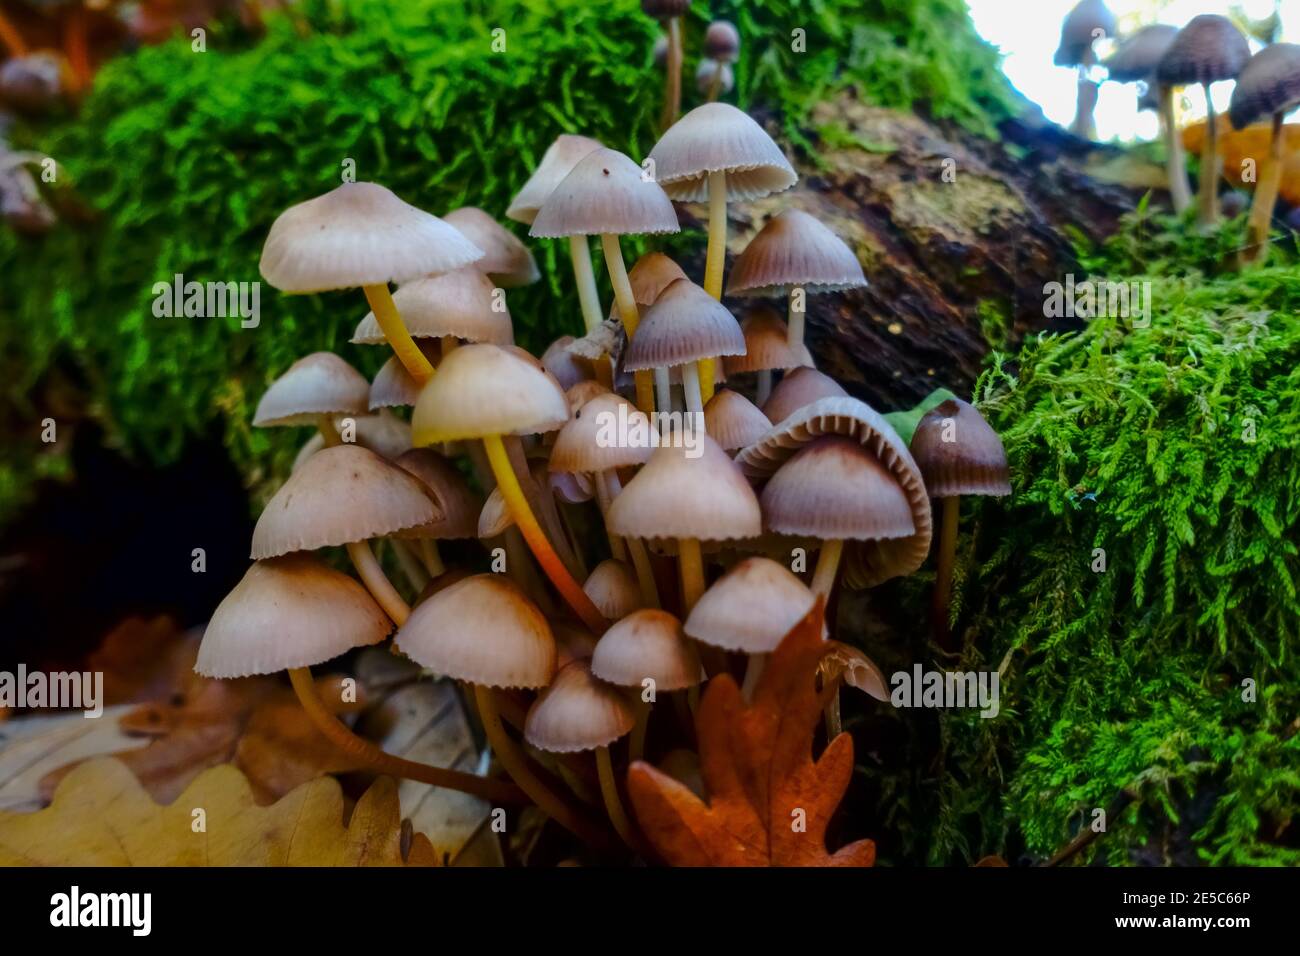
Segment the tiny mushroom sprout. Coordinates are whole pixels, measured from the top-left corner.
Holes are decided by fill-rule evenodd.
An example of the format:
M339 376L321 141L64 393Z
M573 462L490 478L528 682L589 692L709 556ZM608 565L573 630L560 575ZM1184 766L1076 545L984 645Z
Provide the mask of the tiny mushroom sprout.
M950 399L935 407L922 418L912 438L911 451L922 473L929 496L943 501L932 620L936 638L942 646L949 640L949 599L958 528L960 499L961 495L1004 496L1011 493L1006 455L1000 438L973 406L958 399Z
M365 589L351 578L304 554L292 554L255 562L235 588L222 600L204 631L195 666L197 673L212 678L236 678L288 670L292 685L311 721L328 740L375 770L473 794L488 800L517 802L521 795L513 786L470 774L413 762L389 754L348 730L320 700L309 669L349 650L382 642L392 629L388 618Z
M1161 60L1179 32L1176 27L1164 24L1152 24L1144 27L1121 42L1117 50L1105 63L1110 79L1119 83L1146 83L1148 95L1154 93L1157 99L1162 133L1167 153L1167 169L1171 201L1175 211L1181 214L1190 204L1191 198L1188 184L1181 138L1177 129L1174 105L1173 87L1158 80L1156 72Z
M1053 59L1057 66L1077 68L1077 97L1076 116L1070 128L1071 132L1084 139L1095 138L1094 111L1098 95L1098 84L1089 74L1096 61L1095 44L1097 40L1113 35L1116 31L1116 18L1101 0L1081 0L1063 20L1060 42Z
M569 418L568 404L561 386L535 362L510 349L482 343L462 346L444 358L439 373L422 391L412 417L413 439L417 446L468 439L482 440L494 479L514 520L544 572L582 621L598 635L606 628L605 621L567 569L539 525L513 467L502 437L544 433L560 428Z
M586 155L552 192L543 205L532 225L530 234L536 237L551 238L579 235L599 235L621 318L629 340L635 340L639 321L639 313L622 254L620 240L623 235L676 233L680 228L671 200L654 180L643 175L642 168L624 154L603 148ZM654 409L651 381L648 375L637 375L637 406L647 413Z
M355 444L375 452L385 459L392 460L411 448L411 432L409 423L381 408L377 413L355 418ZM326 446L319 430L303 444L294 460L291 470L295 472L313 455Z
M286 210L275 220L263 248L259 270L268 283L285 293L307 293L361 287L386 339L416 382L424 382L432 375L432 366L414 343L390 294L389 285L461 268L481 259L484 252L444 221L403 202L389 190L374 183L352 182Z
M821 399L836 397L848 397L847 392L833 379L812 367L801 367L786 375L774 389L768 400L762 404L762 411L773 425L779 424L803 408Z
M747 350L743 355L728 358L725 362L727 375L756 373L755 403L761 405L767 401L772 392L773 372L814 365L811 356L803 342L791 342L786 323L775 314L765 308L752 313L741 324Z
M254 427L315 425L325 445L339 445L340 438L333 422L333 415L358 416L367 414L370 388L364 377L343 359L330 352L316 352L301 358L272 383L259 401L253 420Z
M474 263L474 268L484 273L501 288L509 288L527 285L537 282L541 276L533 255L520 239L482 209L467 206L454 210L443 217L444 221L453 226L485 253L483 258Z
M1207 110L1207 124L1199 174L1199 209L1198 220L1202 226L1213 226L1218 218L1218 185L1221 160L1217 118L1210 87L1213 83L1237 77L1251 56L1248 42L1230 19L1218 15L1198 15L1179 31L1158 65L1157 80L1168 87L1199 84L1204 87Z
M662 24L667 41L665 64L665 90L661 126L665 129L677 120L681 106L681 70L684 57L680 21L680 17L689 11L691 0L641 0L642 11Z
M711 102L717 99L724 86L729 91L730 64L735 62L740 53L740 35L733 23L723 20L718 20L709 24L704 36L704 52L707 59L701 62L701 69L707 64L713 65L710 77L711 82L707 90L707 100Z
M771 427L771 423L759 408L738 392L729 388L720 388L706 406L704 412L707 432L724 451L735 452L759 440Z
M585 840L598 845L604 842L602 834L534 773L524 754L502 725L496 690L505 689L537 690L548 686L556 676L557 642L543 614L511 579L499 574L482 574L468 577L432 594L417 606L395 637L395 647L422 666L471 686L488 742L508 774L546 814Z
M789 189L799 178L778 145L750 116L730 104L715 102L696 107L664 133L651 152L652 174L672 199L686 202L709 201L709 222L704 289L717 300L722 299L727 235L727 199L752 200ZM706 362L699 372L706 402L712 396L713 382L712 362Z
M638 373L649 370L680 368L687 411L696 417L692 426L703 430L703 400L698 361L702 359L745 354L745 338L738 322L726 307L688 279L682 278L672 283L646 312L635 337L630 340L623 361L625 369ZM672 410L666 396L660 396L659 403L665 412Z
M734 73L730 65L709 59L702 59L696 69L695 80L697 91L709 101L716 101L720 96L731 92L734 87Z
M1249 218L1248 246L1242 255L1247 262L1261 258L1265 250L1285 164L1283 119L1286 113L1300 104L1300 44L1276 43L1265 48L1248 62L1238 78L1230 106L1230 118L1234 127L1240 130L1260 120L1269 119L1272 125L1270 155L1261 172Z
M728 295L761 296L786 295L788 299L788 338L791 349L803 346L807 295L865 287L867 282L856 255L837 235L810 214L796 209L787 209L767 223L735 261L727 288Z
M389 408L414 406L421 387L410 375L399 360L393 355L382 365L370 385L368 400L371 412ZM439 340L435 338L417 339L417 346L433 367L440 361L441 347Z
M617 621L643 606L636 576L632 568L624 562L616 559L605 559L593 570L583 585L584 590L604 616L610 621Z
M531 176L515 196L506 212L507 218L526 225L532 224L545 201L556 187L582 158L603 146L599 141L583 136L561 134L551 143ZM587 236L573 235L569 237L569 251L586 332L590 333L600 323L601 307L593 269L590 248Z
M570 348L575 340L572 336L564 335L553 341L542 354L541 361L544 369L555 378L566 392L581 381L591 380L590 372L580 361Z
M725 541L757 537L763 529L758 499L738 467L718 445L705 434L699 432L691 446L681 443L661 445L612 503L606 520L611 530L626 537L673 539L677 541L684 607L689 612L705 589L700 540Z
M395 458L394 464L411 474L424 484L433 499L442 505L443 515L432 522L395 534L399 538L414 538L418 543L422 561L428 574L434 579L446 571L437 544L438 540L476 538L478 516L483 506L482 500L452 462L429 448L414 448Z

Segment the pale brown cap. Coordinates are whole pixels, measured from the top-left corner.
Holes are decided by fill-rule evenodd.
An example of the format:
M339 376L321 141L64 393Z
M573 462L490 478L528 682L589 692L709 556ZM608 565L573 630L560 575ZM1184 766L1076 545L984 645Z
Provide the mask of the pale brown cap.
M641 0L641 8L646 15L659 19L666 19L683 15L688 12L692 0Z
M547 432L561 427L569 418L568 404L560 385L534 361L530 362L516 352L488 344L469 344L450 352L420 395L412 420L414 443L419 445L496 435L521 435Z
M1240 73L1231 100L1230 117L1234 127L1241 129L1262 119L1270 118L1273 114L1287 112L1300 105L1300 46L1289 43L1273 43L1253 56Z
M692 437L699 442L696 458L687 457L689 449L667 445L656 450L648 462L613 501L607 515L607 527L616 535L643 538L688 538L717 541L758 536L761 531L761 513L756 495L736 465L710 437L698 434Z
M385 361L371 383L369 393L369 407L373 411L383 408L410 407L415 404L422 386L414 380L396 355ZM435 368L440 360L441 348L439 339L416 339L416 346Z
M398 630L394 643L399 650L420 665L442 675L481 686L501 688L537 688L547 686L555 676L557 649L551 628L541 612L515 583L503 574L481 574L464 579L436 593L415 607L406 623Z
M744 354L745 339L738 322L728 309L689 279L678 279L661 293L654 305L645 311L623 357L623 368L629 372L685 364L699 359Z
M575 413L593 399L601 395L610 394L609 389L594 379L587 379L576 383L566 390L566 396L571 412Z
M355 443L374 452L387 460L392 460L412 447L410 425L387 410L381 410L375 414L354 417L355 431ZM292 466L292 471L297 472L310 457L325 447L323 437L317 432L301 446ZM336 417L334 423L338 428L342 419Z
M260 400L253 418L253 425L259 427L316 424L319 415L364 415L367 411L370 386L361 374L342 358L330 352L316 352L299 359L271 384Z
M788 340L788 330L785 322L771 310L763 309L750 315L740 324L746 347L744 355L726 358L726 371L729 375L768 370L783 370L814 365L807 347L801 343L791 348Z
M676 233L680 227L670 199L657 183L644 177L641 167L624 154L602 147L584 157L547 198L530 229L530 236L545 238L560 238L575 235Z
M509 288L532 284L540 279L540 273L533 255L520 239L480 208L466 206L444 215L444 221L454 227L485 252L484 257L473 264L474 268L486 274L500 287Z
M1167 85L1206 84L1234 78L1242 71L1251 56L1249 45L1245 37L1227 17L1213 14L1203 14L1195 17L1181 29L1161 60L1156 74L1159 81Z
M821 437L803 446L769 478L760 496L765 526L776 533L814 537L823 540L879 540L909 537L916 532L910 504L901 486L877 457L852 438L837 436Z
M292 555L254 563L233 590L220 603L206 626L195 666L197 673L213 678L236 678L319 664L355 648L382 642L392 628L388 618L360 583L306 555Z
M634 300L638 306L645 307L652 305L667 288L679 279L687 278L686 274L676 262L665 254L657 252L643 254L628 271L628 277ZM618 317L618 306L616 301L611 304L610 317Z
M443 511L419 480L373 452L353 443L323 449L308 458L274 495L258 519L253 536L251 558L259 560L293 552L341 545L381 537L438 520Z
M731 389L723 388L718 390L704 408L706 431L724 451L734 451L745 447L761 438L771 428L771 424L761 410L741 394Z
M785 190L794 185L798 177L779 147L753 119L735 107L725 103L713 102L696 107L674 124L662 137L651 151L655 178L671 198L682 201L702 201L708 198L708 180L710 172L726 172L728 199L750 200Z
M483 251L445 222L398 199L391 191L372 182L344 183L328 193L289 208L276 219L264 245L260 265L261 276L272 286L287 293L305 293L399 282L465 267L483 257Z
M543 366L559 383L567 391L580 382L591 378L589 370L569 349L574 341L573 336L565 335L551 343L541 357Z
M1116 32L1117 22L1114 15L1101 0L1082 0L1069 12L1063 22L1059 47L1054 56L1054 63L1058 66L1076 66L1083 63L1086 53L1091 50L1099 31L1101 36L1112 36Z
M411 474L424 484L432 498L441 505L443 515L433 522L405 532L398 533L398 537L427 537L437 539L459 539L476 537L478 516L482 508L482 499L470 486L467 480L451 461L429 448L415 448L407 451L397 458L394 464Z
M811 367L803 367L788 373L775 387L761 410L773 424L778 424L801 409L821 399L836 397L848 397L847 393L835 380Z
M549 468L556 472L602 472L608 469L640 465L649 461L653 449L649 442L655 437L649 418L626 399L607 391L590 399L573 413L573 417L561 428L552 447ZM633 440L639 435L645 436L646 444L634 444Z
M773 295L787 293L791 288L800 287L813 294L865 287L867 281L855 254L838 236L812 215L797 209L787 209L767 222L732 265L727 288L727 295Z
M1110 79L1117 82L1128 83L1153 79L1157 67L1178 33L1178 28L1168 24L1151 24L1144 27L1122 41L1115 52L1105 63Z
M504 498L498 485L490 492L477 519L476 532L479 539L488 539L497 537L515 524L514 518L507 508Z
M910 450L924 478L927 490L931 497L942 498L965 495L1004 496L1011 492L1006 454L1001 440L977 409L961 399L950 399L935 407L922 418L913 435Z
M569 504L580 504L590 501L594 496L594 486L588 476L582 473L560 472L550 472L546 479L552 494L559 500Z
M543 691L529 709L525 722L524 737L529 744L543 751L563 753L591 750L606 746L630 732L635 723L633 712L620 691L594 677L585 661L578 659L568 664L557 674L553 683Z
M475 269L463 269L432 277L418 279L401 286L393 295L393 300L409 333L415 338L452 336L470 341L506 345L514 342L512 323L503 292L499 293L489 278ZM350 341L355 344L382 345L388 341L371 311L359 323Z
M695 649L687 639L680 622L673 614L657 609L641 609L624 616L609 628L597 643L590 665L593 674L600 679L619 686L641 688L645 679L653 680L655 692L672 692L699 684L703 678L700 661Z
M558 618L550 621L552 629L557 645L557 673L574 660L590 661L596 647L597 639L584 627L578 625L566 618Z
M751 654L771 653L794 626L810 612L816 599L813 592L784 565L763 557L752 557L741 561L708 589L693 608L684 625L687 635L709 645Z
M704 40L704 54L711 59L726 62L734 62L739 55L740 45L740 35L734 24L725 20L717 20L710 23L706 30Z
M532 224L544 202L580 160L593 151L602 148L602 143L589 137L567 134L561 134L551 143L531 176L513 199L506 213L507 218L526 224Z
M583 590L606 620L617 621L643 606L637 579L631 567L624 562L612 559L607 559L598 564L584 583Z

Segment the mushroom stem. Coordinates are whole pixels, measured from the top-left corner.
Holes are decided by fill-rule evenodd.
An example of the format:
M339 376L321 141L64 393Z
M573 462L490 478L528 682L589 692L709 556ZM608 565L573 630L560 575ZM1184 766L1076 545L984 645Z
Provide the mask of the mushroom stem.
M638 692L635 698L634 708L635 718L635 723L629 738L629 762L641 759L644 753L644 745L651 706Z
M668 367L656 367L653 371L656 396L656 403L658 410L666 414L672 411L672 397L670 373Z
M695 538L679 538L679 559L684 611L687 615L692 610L705 590L705 582L701 551L699 540Z
M664 25L669 40L666 66L665 89L665 99L661 127L665 130L676 122L680 112L681 98L681 75L683 55L680 24L676 16L667 19Z
M725 171L711 171L708 176L709 204L709 219L704 288L715 300L721 301L722 296L728 226L727 219L727 184ZM713 359L704 359L699 362L699 372L703 401L708 402L714 394L714 374Z
M586 332L591 334L602 322L600 300L592 264L588 237L584 235L574 235L569 237L569 249Z
M949 621L949 605L953 567L958 533L960 497L944 497L937 557L935 586L932 601L932 628L935 641L944 648L949 648L951 641Z
M1181 214L1191 203L1191 194L1188 186L1184 151L1176 122L1174 106L1174 88L1163 84L1160 88L1160 105L1167 155L1167 171L1171 201L1175 212Z
M1198 221L1204 227L1213 227L1218 221L1219 142L1216 112L1210 92L1209 84L1203 84L1207 109L1207 128L1202 152L1199 179L1199 212Z
M493 474L510 513L528 545L544 572L579 618L598 636L607 629L608 624L560 559L538 524L511 465L500 435L489 435L482 439Z
M455 336L442 336L440 339L440 353L442 358L446 358L452 352L460 346L460 340Z
M364 285L363 290L373 313L387 341L402 364L417 384L422 385L432 377L433 367L418 347L407 329L395 305L387 285Z
M1273 118L1270 158L1256 189L1249 217L1247 247L1243 253L1243 261L1250 263L1262 258L1267 246L1274 208L1276 204L1283 173L1284 154L1284 143L1283 112L1276 112Z
M613 287L620 318L629 339L634 337L639 321L639 313L622 254L618 235L602 234L601 239L604 256ZM651 373L647 370L635 371L636 405L643 413L650 414L654 411L654 400Z
M690 415L694 424L698 425L698 430L701 434L705 433L703 408L705 403L702 394L702 383L699 376L700 370L707 360L701 360L697 363L689 363L681 367L684 397L687 411Z
M607 516L612 496L606 483L603 473L593 473L595 494L602 519L606 525L606 531L612 557L617 560L626 560L627 554L624 540L608 528Z
M446 569L441 557L437 541L430 538L420 538L419 543L419 551L422 562L427 572L432 579L440 577Z
M294 690L307 716L320 732L346 754L365 763L377 772L471 794L495 804L524 802L528 796L512 783L411 761L389 754L373 743L355 734L325 707L318 695L309 667L289 669L288 673Z
M503 727L491 689L476 684L473 688L480 716L489 745L508 774L544 813L591 845L598 847L606 846L609 842L600 831L584 819L561 798L550 790L529 768L523 754L516 746Z
M1095 139L1096 133L1094 114L1099 91L1099 84L1090 78L1088 70L1093 58L1090 52L1085 62L1077 68L1077 83L1076 114L1070 130L1074 135L1087 140Z
M405 623L410 613L410 608L388 579L367 541L347 543L346 549L355 569L366 587L386 614L400 627Z
M843 541L839 539L826 539L822 543L817 563L815 567L811 588L814 593L828 600L834 585L843 549Z
M642 600L646 607L657 608L661 606L653 569L643 542L634 536L623 539L635 569ZM621 491L621 484L615 469L609 469L597 477L597 488L604 487L608 501L612 502Z
M802 288L792 287L788 294L787 344L795 349L804 343L806 298L802 293ZM796 292L801 293L798 297L805 304L804 308L796 308Z
M334 447L342 444L341 438L330 416L322 414L317 417L317 424L318 430L326 447Z
M745 701L751 701L770 655L760 653L749 655L742 685L742 696Z
M755 396L755 404L761 407L769 398L772 390L773 380L772 370L768 369L763 369L758 372Z
M409 543L400 539L392 538L389 542L403 575L417 596L428 583L428 575L423 565L415 556Z
M603 746L596 749L596 761L601 792L606 811L615 830L628 847L636 850L638 846L637 840L622 804L614 775L608 746Z
M718 99L722 85L723 71L725 67L721 61L714 60L715 67L707 93L706 102L714 102Z

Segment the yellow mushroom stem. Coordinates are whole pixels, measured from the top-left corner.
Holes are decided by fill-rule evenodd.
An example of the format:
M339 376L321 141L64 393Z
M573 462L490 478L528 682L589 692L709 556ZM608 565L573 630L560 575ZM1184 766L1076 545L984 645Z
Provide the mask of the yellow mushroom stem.
M602 520L606 526L606 532L611 552L611 557L617 560L623 561L627 560L627 553L624 539L609 529L607 519L608 512L611 501L611 495L603 473L592 473L595 495Z
M623 539L630 556L637 578L643 605L650 608L657 608L661 607L654 571L644 544L639 538L630 537ZM623 489L615 469L608 469L601 474L595 476L597 489L604 488L607 501L612 502Z
M589 240L586 235L574 235L569 237L569 249L586 333L592 333L602 322L600 299L592 264Z
M341 437L332 420L331 416L325 414L317 415L317 424L318 430L326 447L334 447L342 444Z
M1219 141L1216 112L1210 92L1209 85L1205 83L1204 87L1207 109L1207 125L1205 139L1203 145L1199 178L1199 209L1198 222L1205 227L1212 227L1218 220L1218 185L1220 172L1219 155Z
M541 810L557 822L594 847L608 847L609 841L601 830L586 819L542 782L532 771L523 755L504 729L492 689L473 684L475 698L488 742L506 772Z
M613 770L608 746L603 746L596 749L596 761L601 793L607 814L616 832L626 845L636 851L640 845L622 804Z
M679 560L684 613L689 614L705 590L705 582L701 550L699 540L694 538L678 538Z
M811 588L814 593L828 600L834 585L843 549L843 541L838 539L828 539L823 541L814 573Z
M723 170L708 173L709 211L708 238L704 289L716 300L721 301L722 297L728 227L727 216L727 191L726 174ZM703 359L697 364L703 402L707 403L714 395L714 359Z
M1284 113L1278 111L1273 118L1270 158L1264 169L1254 197L1249 219L1247 246L1243 256L1245 262L1256 261L1263 256L1268 243L1274 208L1276 204L1284 171L1284 132L1283 121Z
M514 471L500 436L493 435L482 438L492 472L511 516L543 571L569 605L594 635L601 636L609 625L592 602L572 576L547 539L531 509Z
M1159 90L1160 110L1167 154L1167 172L1172 206L1176 213L1182 214L1191 203L1191 194L1188 186L1184 151L1176 120L1175 112L1174 87L1167 85L1162 85Z
M508 782L415 762L389 754L372 742L358 736L329 711L319 697L309 667L288 670L292 686L306 714L317 729L342 751L377 772L471 794L495 804L524 802L529 798L520 788Z
M638 690L634 699L635 724L629 738L629 761L640 760L644 752L644 745L651 706L643 697L644 690Z
M402 364L417 384L422 385L432 377L433 367L412 338L403 321L386 284L364 286L363 290L373 313L388 343Z
M940 646L948 648L950 643L949 606L952 578L958 531L960 497L954 496L942 499L943 507L940 528L940 537L936 559L936 578L932 601L932 627L934 638Z
M429 576L421 561L417 557L413 547L409 542L392 537L389 541L392 548L394 555L403 574L414 593L418 595L428 583Z
M346 549L355 569L369 592L391 620L400 627L405 623L410 613L410 608L389 580L367 541L347 543Z
M619 236L611 234L602 234L601 239L604 256L613 287L620 318L629 340L634 337L639 323L639 313L622 254ZM646 414L652 414L655 408L651 374L648 369L634 372L637 407Z
M437 540L430 538L420 538L419 543L419 551L421 559L426 571L433 580L440 577L446 569L441 557Z

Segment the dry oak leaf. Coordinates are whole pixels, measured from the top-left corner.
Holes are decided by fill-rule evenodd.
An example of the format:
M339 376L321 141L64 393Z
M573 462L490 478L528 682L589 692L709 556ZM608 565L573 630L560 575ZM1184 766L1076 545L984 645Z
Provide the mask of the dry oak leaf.
M826 828L847 787L854 766L852 737L840 733L815 762L812 757L813 736L833 687L816 690L817 667L830 648L822 639L823 611L821 602L784 638L767 663L752 702L746 705L734 680L724 673L710 681L697 714L701 769L709 799L706 804L687 787L643 761L632 763L628 778L629 796L645 836L665 862L677 866L871 866L875 860L875 845L870 839L853 843L832 854L825 847Z
M357 803L346 826L344 822L345 801L339 784L333 778L320 778L299 786L271 806L257 806L248 780L231 764L204 770L171 805L156 805L128 768L115 759L101 758L80 765L61 782L49 807L33 813L0 812L0 865L108 866L402 866L402 830L396 785L391 778L379 778ZM433 848L425 836L413 835L405 865L436 865Z

